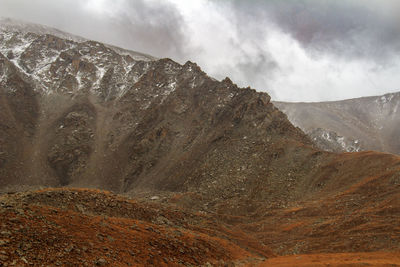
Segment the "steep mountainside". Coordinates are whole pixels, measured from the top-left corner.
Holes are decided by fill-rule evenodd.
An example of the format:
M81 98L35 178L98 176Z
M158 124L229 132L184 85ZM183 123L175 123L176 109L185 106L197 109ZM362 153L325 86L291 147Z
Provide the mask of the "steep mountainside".
M2 127L2 164L0 185L53 185L94 186L124 192L139 188L178 190L197 185L210 177L211 168L217 176L240 176L255 161L250 158L241 156L240 151L258 145L262 150L271 145L279 132L279 140L288 139L304 143L310 143L304 134L292 126L286 119L269 101L269 96L250 89L240 89L228 79L220 82L208 77L196 64L189 62L182 66L168 59L152 61L120 54L102 44L91 41L76 42L45 34L26 33L5 28L1 34L0 65L2 105L1 121ZM206 173L202 168L208 164ZM226 142L232 143L228 148Z
M313 103L301 103L273 102L277 107L288 115L289 120L308 134L316 142L319 147L332 151L349 151L374 150L392 153L400 154L400 143L399 139L400 133L400 92L396 93L390 93L382 96L358 98L340 101Z
M156 266L169 265L203 266L246 265L277 255L349 252L396 251L400 250L400 158L396 155L373 152L339 154L318 150L307 135L290 123L286 116L271 103L269 95L247 88L239 88L228 78L218 81L206 75L195 63L189 62L181 65L169 59L158 59L60 33L33 25L14 25L9 20L0 30L0 190L7 193L0 200L1 231L0 242L0 257L19 264L43 261L36 255L44 255L34 238L47 241L52 234L58 234L48 242L48 263L57 264L54 252L64 248L57 261L82 262L89 264L123 266L148 262ZM73 190L69 187L106 189L135 199L141 204L106 193L81 189ZM15 192L39 187L65 187L61 189L11 194ZM138 221L144 226L132 229L127 226ZM129 247L132 242L139 248L131 253ZM96 248L100 241L104 241L104 249ZM135 235L141 236L141 240L131 241ZM156 231L143 232L146 226ZM185 249L193 244L194 251Z

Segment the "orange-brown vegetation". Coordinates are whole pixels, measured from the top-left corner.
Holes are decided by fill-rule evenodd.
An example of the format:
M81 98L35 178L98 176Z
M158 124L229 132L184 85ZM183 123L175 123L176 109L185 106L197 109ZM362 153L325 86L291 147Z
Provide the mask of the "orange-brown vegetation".
M239 265L258 261L262 258L259 254L240 247L240 242L229 241L225 234L216 234L208 229L210 223L207 218L198 218L179 210L169 211L153 205L144 206L130 200L105 192L94 190L72 189L52 189L29 193L5 195L1 198L0 223L0 261L3 266L26 265L43 266L93 266L97 265L118 266L200 266L209 264L214 265ZM249 238L243 238L243 234L242 238L248 242Z
M393 266L391 267L400 266L400 251L391 253L385 252L357 253L348 253L326 254L309 254L285 256L278 257L269 259L259 265L259 267L267 267L271 266L290 267L294 266L305 267L312 267L333 266L350 267L373 266Z

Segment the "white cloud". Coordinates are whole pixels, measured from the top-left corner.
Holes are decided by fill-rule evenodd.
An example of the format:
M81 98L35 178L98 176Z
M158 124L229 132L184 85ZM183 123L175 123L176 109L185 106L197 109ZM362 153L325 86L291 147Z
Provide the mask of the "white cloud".
M364 57L348 57L339 53L333 53L315 50L304 46L290 34L285 32L275 23L265 17L260 21L247 22L243 25L238 26L243 20L238 21L229 2L195 1L196 5L189 5L188 1L171 0L176 4L190 29L189 35L190 39L188 55L202 66L205 71L219 78L230 76L232 80L242 86L249 85L258 90L268 92L275 100L290 101L317 101L336 100L371 95L383 94L392 91L400 90L399 82L400 58L391 58L392 62L387 65L382 65L372 58ZM253 66L249 66L249 71L239 67L243 60L249 60ZM258 64L258 60L261 56L265 56L270 64ZM336 42L338 46L344 45L339 38ZM348 49L363 49L359 47L343 48ZM370 44L361 42L360 45L368 46Z
M89 0L84 4L84 8L90 12L94 12L100 14L106 13L108 9L107 10L106 0Z
M339 56L333 54L329 54L314 56L306 51L299 43L288 35L278 31L271 31L270 36L266 41L266 48L273 56L279 67L279 71L269 80L269 89L276 99L284 101L322 101L335 100L386 93L392 91L400 90L400 87L396 87L399 83L399 77L395 74L400 72L400 65L396 64L389 66L382 66L377 64L373 61L365 59L357 59L347 60ZM399 58L394 62L400 62Z

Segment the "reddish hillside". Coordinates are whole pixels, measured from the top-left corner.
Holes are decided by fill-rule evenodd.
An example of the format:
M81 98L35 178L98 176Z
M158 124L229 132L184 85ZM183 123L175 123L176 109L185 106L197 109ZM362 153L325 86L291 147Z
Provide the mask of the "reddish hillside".
M1 234L0 243L1 247L0 260L3 264L31 265L54 264L58 266L103 266L197 266L210 264L215 265L233 264L237 265L260 261L263 257L273 255L266 249L261 253L247 246L245 250L235 236L230 236L211 227L213 223L205 216L190 214L177 209L173 210L156 205L145 205L104 192L89 190L46 190L30 193L5 195L0 198ZM247 241L252 239L242 234L242 238Z
M257 266L262 267L276 266L285 267L293 267L291 266L306 267L339 266L343 267L376 266L389 266L393 267L400 266L400 251L390 253L384 252L360 253L348 253L326 254L311 254L287 256L273 258L264 262Z

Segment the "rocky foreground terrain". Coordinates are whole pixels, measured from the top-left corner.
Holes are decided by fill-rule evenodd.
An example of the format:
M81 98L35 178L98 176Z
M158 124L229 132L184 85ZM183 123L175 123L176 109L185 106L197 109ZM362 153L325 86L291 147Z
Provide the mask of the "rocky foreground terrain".
M400 249L400 157L392 154L368 152L338 154L319 150L308 136L290 123L286 116L271 103L268 95L249 88L239 88L228 78L218 81L208 76L195 63L189 62L181 65L169 59L159 59L73 36L40 26L2 20L0 30L0 189L3 194L0 199L0 262L5 266L60 266L64 265L103 266L257 266L323 264L328 257L333 264L389 264L396 266Z
M249 246L253 251L249 252L235 243L250 242L252 239L244 234L231 234L229 230L210 216L186 212L178 208L170 208L172 206L143 203L122 198L111 193L92 190L64 190L57 189L35 192L29 192L3 196L0 201L2 222L0 243L2 247L0 258L11 266L22 264L40 266L176 266L224 265L229 264L240 265L260 262L262 255L273 255L267 250L262 250L255 242Z
M367 97L338 101L327 102L305 103L274 102L274 105L287 114L289 119L294 125L299 127L310 136L320 149L339 152L355 152L365 150L373 150L391 153L400 154L400 92L396 93L391 93L380 96Z

